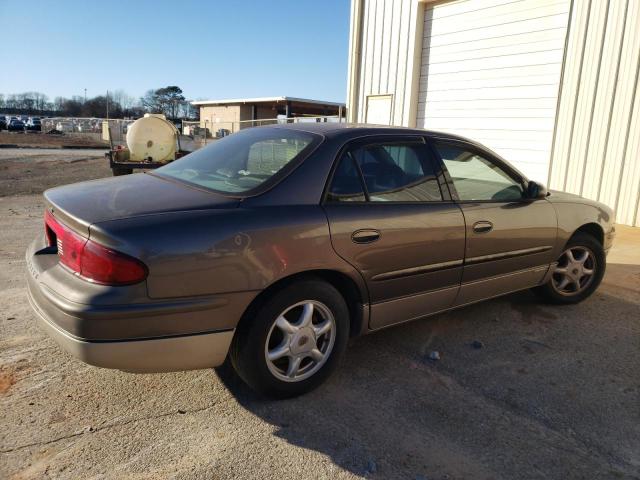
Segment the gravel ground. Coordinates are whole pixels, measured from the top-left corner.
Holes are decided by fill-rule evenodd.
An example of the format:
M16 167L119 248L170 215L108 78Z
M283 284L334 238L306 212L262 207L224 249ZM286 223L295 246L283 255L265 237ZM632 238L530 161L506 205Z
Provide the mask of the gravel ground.
M90 150L32 149L20 148L22 149L0 149L0 198L13 195L28 194L40 194L45 189L78 181L110 176L111 172L108 162L104 156L106 150Z
M77 133L58 135L54 135L38 132L16 132L0 131L0 145L15 145L39 147L54 146L72 146L76 147L83 146L89 146L93 147L100 146L108 147L108 142L102 141L97 134L81 134Z
M103 160L90 159L71 163L59 158L44 162L0 157L0 306L0 478L309 478L441 479L614 478L640 478L640 230L620 227L618 241L610 256L605 282L593 297L579 305L564 308L539 305L529 292L518 293L353 340L340 370L325 386L302 398L279 402L263 400L244 388L227 369L148 375L136 375L86 366L61 351L37 329L25 296L23 255L28 241L42 229L43 202L35 192L54 184L109 175ZM440 361L428 360L431 351L440 351Z

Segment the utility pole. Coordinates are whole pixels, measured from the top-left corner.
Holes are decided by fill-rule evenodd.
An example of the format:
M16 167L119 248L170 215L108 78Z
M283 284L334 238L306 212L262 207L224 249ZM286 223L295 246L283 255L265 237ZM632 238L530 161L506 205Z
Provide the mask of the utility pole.
M109 117L109 92L107 89L106 98L106 118L108 121Z
M84 88L84 102L86 105L87 97L87 90L88 89Z

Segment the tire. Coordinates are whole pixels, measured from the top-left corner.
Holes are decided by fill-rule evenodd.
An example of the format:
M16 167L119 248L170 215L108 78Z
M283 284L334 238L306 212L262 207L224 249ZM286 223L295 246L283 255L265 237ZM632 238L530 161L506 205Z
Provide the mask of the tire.
M256 308L245 316L238 328L230 349L231 363L241 379L257 392L273 398L289 398L309 392L325 381L336 368L346 348L349 335L349 312L343 296L331 285L321 280L309 279L293 283L275 292ZM266 359L269 354L273 356L273 360Z
M533 291L541 297L546 302L556 304L576 304L586 299L597 289L603 278L606 268L606 256L602 244L591 235L579 231L568 241L559 259L554 273L546 284L534 288ZM582 268L579 261L584 252L588 254L582 262ZM590 276L580 276L589 271L594 271ZM565 277L569 283L562 287ZM569 262L571 258L579 262ZM571 257L567 255L571 250Z
M113 176L119 176L131 174L133 173L133 169L124 167L114 167L112 168Z

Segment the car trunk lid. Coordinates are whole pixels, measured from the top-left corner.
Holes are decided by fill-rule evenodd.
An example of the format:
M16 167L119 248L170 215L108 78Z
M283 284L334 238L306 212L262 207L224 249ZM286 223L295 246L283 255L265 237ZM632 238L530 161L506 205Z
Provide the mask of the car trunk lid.
M138 216L171 212L199 210L218 208L232 208L238 205L239 201L201 189L196 188L174 181L150 174L136 174L83 182L47 190L44 194L47 210L66 225L84 235L88 235L90 226L95 223Z

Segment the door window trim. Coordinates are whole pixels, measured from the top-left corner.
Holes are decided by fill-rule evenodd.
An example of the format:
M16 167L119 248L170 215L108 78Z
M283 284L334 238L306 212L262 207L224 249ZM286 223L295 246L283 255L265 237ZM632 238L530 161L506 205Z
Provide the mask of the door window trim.
M448 188L443 185L441 175L444 171L441 164L441 158L435 155L432 147L425 136L421 135L384 135L370 135L349 140L340 148L334 158L330 173L326 182L321 201L321 205L392 205L441 204L451 203L453 199ZM354 149L381 146L401 146L414 145L423 146L426 156L425 160L431 164L443 200L388 201L382 202L371 201L364 177L359 165L353 156L349 156L357 169L365 199L364 201L332 202L328 200L330 188L337 168L344 155Z
M492 204L499 203L527 203L531 200L523 196L521 199L511 201L487 199L488 200L461 200L451 176L442 157L436 147L437 143L445 144L463 148L471 153L479 156L503 170L512 180L522 187L524 193L526 193L528 180L519 172L513 167L504 161L498 158L489 151L485 149L480 148L476 145L461 140L438 137L428 137L427 142L433 154L439 163L442 170L453 202L460 204L481 203L488 203Z

